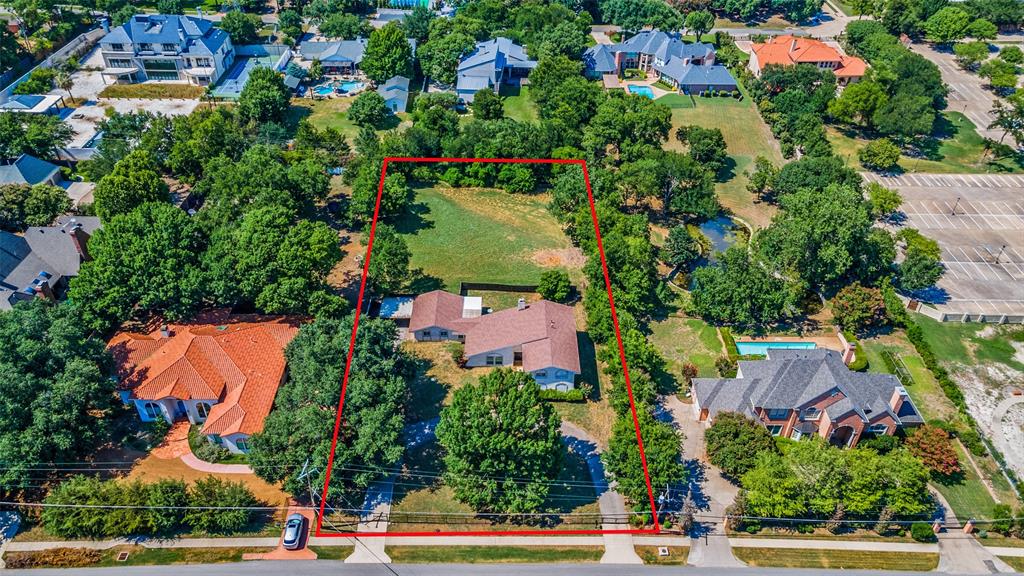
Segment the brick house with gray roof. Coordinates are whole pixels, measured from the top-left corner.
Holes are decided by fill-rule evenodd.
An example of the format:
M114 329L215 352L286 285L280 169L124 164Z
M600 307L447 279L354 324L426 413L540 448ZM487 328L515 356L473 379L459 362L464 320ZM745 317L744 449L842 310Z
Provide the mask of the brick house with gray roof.
M766 360L739 361L736 379L695 378L692 383L695 410L700 421L710 421L719 413L728 411L741 413L764 425L773 435L796 439L816 435L838 446L853 447L865 435L893 435L897 429L923 424L923 419L904 388L893 375L852 372L846 367L839 353L825 349L795 350L770 348Z

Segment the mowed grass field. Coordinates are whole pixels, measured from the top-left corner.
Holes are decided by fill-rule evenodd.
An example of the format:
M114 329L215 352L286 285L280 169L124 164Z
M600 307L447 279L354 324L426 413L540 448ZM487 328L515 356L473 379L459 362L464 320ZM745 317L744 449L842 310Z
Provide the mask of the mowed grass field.
M825 550L733 547L733 552L736 557L751 566L762 567L877 570L928 571L934 570L938 564L938 554L853 551L849 550Z
M305 118L309 120L313 126L319 129L333 128L339 131L351 142L360 133L360 127L349 119L347 112L354 100L352 97L340 97L315 100L308 98L293 98L285 123L290 126L294 133L294 127L300 119ZM391 121L384 126L378 132L403 126L411 126L408 113L399 113L391 118Z
M770 204L755 202L755 197L746 190L748 179L744 172L751 167L756 156L760 155L769 158L779 167L784 161L767 126L760 117L752 99L745 97L741 100L721 97L705 98L695 97L696 106L692 105L688 97L672 94L655 100L672 107L672 130L665 148L671 150L680 150L684 148L675 137L676 130L682 125L696 125L707 128L718 128L722 131L732 163L716 187L719 200L722 205L755 227L765 227L777 210Z
M536 546L524 547L502 546L448 546L436 547L414 546L388 546L385 551L394 563L402 564L425 563L593 563L599 561L604 551L603 546Z
M715 361L725 353L716 329L699 319L682 317L673 315L650 323L651 334L648 339L660 351L667 361L667 370L678 377L685 362L691 362L699 368L699 377L716 377Z
M447 290L457 291L461 281L506 283L511 284L536 284L546 269L565 269L574 283L581 282L583 257L564 234L559 224L548 212L546 206L548 199L545 195L516 195L494 189L418 188L412 210L397 221L396 228L405 235L412 257L411 267L422 269L424 274L438 278Z
M943 112L945 118L944 135L938 141L938 146L931 158L901 156L899 163L901 169L906 172L935 173L975 173L998 172L1022 172L1022 167L1010 159L994 160L985 156L984 139L976 132L976 126L960 112ZM869 141L828 126L826 135L833 146L836 155L845 158L848 164L855 169L864 170L858 159L858 153Z

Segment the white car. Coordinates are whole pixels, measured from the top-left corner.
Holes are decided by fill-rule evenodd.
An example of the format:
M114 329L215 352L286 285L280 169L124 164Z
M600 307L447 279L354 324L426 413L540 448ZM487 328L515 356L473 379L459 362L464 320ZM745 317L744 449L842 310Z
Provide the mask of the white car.
M288 516L284 529L282 543L283 548L290 550L295 550L301 548L303 541L303 535L305 524L305 517L301 514L295 513Z

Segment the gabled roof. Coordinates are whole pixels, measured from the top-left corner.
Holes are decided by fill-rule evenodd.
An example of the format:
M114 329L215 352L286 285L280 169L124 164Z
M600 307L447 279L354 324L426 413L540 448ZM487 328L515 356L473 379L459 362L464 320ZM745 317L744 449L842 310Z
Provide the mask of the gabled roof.
M77 275L83 260L71 236L71 227L79 223L86 234L91 234L100 227L100 219L95 217L78 216L59 218L54 227L29 227L23 236L0 230L0 310L9 308L18 301L20 291L28 287L44 273L48 285L55 286L62 278Z
M415 331L433 327L440 327L452 330L455 322L463 319L463 297L441 290L435 290L417 296L414 301L408 330Z
M851 372L843 363L838 353L827 349L794 350L771 349L766 360L739 361L739 372L743 378L729 379L693 379L693 388L701 407L709 410L711 415L724 411L735 411L754 416L753 409L797 409L820 397L833 394L839 399L824 409L831 419L853 412L866 422L888 413L898 422L920 423L920 416L909 401L904 403L909 409L901 409L903 416L892 411L890 400L901 384L893 375Z
M177 324L169 326L170 336L164 337L159 329L149 334L122 332L115 335L108 344L117 365L122 389L129 390L133 399L154 400L169 398L181 400L205 400L214 404L203 427L203 434L229 435L238 433L250 435L262 430L264 420L270 411L286 367L284 349L298 331L298 322L295 318L279 317L236 316L227 318L223 324Z
M610 47L611 53L622 52L647 54L667 62L671 57L696 59L705 58L715 54L713 45L706 43L688 43L683 41L681 35L677 32L665 32L658 30L649 30L640 32L624 41Z
M821 62L833 62L838 64L833 70L837 76L856 77L863 76L866 70L866 63L859 58L846 55L830 45L815 39L788 35L784 35L773 38L762 44L756 43L752 45L752 50L757 57L758 65L762 68L768 64L785 65L793 65L801 63L815 64Z
M531 68L536 67L536 61L530 60L523 47L504 37L499 37L492 40L478 43L473 52L461 59L457 69L459 75L494 76L494 72L499 72L508 67Z
M222 30L214 27L211 21L191 16L155 14L136 14L124 24L112 30L100 40L100 44L136 44L141 43L164 44L175 44L184 47L183 52L213 54L230 40L228 34Z
M300 49L303 58L310 60L318 59L322 62L349 62L356 64L361 63L367 42L366 38L358 38L351 40L312 42L303 42Z
M7 184L24 184L33 185L48 181L59 170L59 166L23 153L11 165L0 165L0 185Z
M684 64L682 59L674 57L664 65L656 65L655 69L678 82L681 86L692 85L729 85L736 86L736 82L726 67L719 65L702 65Z
M583 55L583 60L587 69L600 73L609 73L616 72L615 55L610 46L603 44L597 44L588 48Z

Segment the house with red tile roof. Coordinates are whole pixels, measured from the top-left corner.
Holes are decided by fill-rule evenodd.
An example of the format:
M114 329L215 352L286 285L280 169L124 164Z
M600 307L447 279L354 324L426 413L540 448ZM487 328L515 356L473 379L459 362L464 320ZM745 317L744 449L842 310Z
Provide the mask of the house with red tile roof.
M546 300L528 303L521 299L516 307L483 315L480 297L466 297L439 290L419 295L413 300L408 332L415 341L455 340L465 344L466 367L513 366L530 373L543 389L569 390L575 386L575 378L581 371L575 316L571 307Z
M107 345L116 362L122 400L134 405L143 421L148 422L161 418L169 422L184 418L201 428L210 441L236 453L248 451L248 438L261 430L286 371L285 348L298 332L299 324L296 319L284 317L234 316L218 312L192 323L166 325L150 333L118 332Z
M862 59L844 54L839 48L816 39L786 35L775 37L764 43L754 43L751 47L751 57L747 66L755 76L759 76L764 67L772 64L786 66L800 64L808 64L832 70L840 86L859 81L866 73L867 65Z

